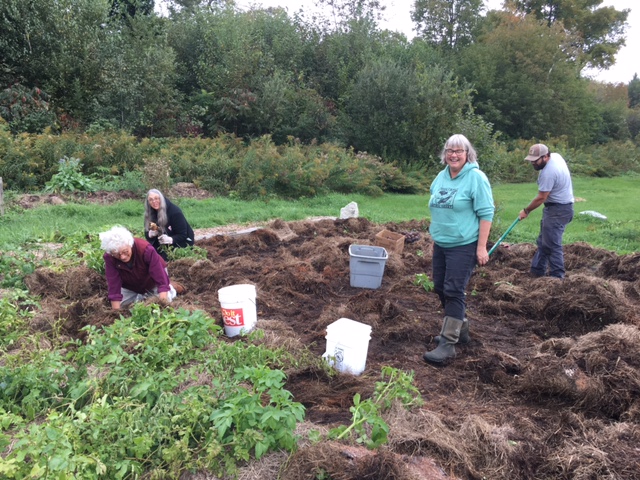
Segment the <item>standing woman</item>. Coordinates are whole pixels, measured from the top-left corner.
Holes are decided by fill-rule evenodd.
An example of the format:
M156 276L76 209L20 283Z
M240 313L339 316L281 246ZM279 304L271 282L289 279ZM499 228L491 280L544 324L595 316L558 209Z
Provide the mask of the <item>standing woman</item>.
M145 237L162 257L166 262L167 258L166 248L160 248L164 245L173 248L182 248L194 245L194 233L181 210L178 206L166 199L160 191L156 189L152 189L148 191L145 203L144 229L145 233Z
M485 174L479 169L476 151L465 136L456 133L447 140L441 154L441 162L447 166L437 175L430 188L431 196L429 206L431 216L430 231L434 244L432 261L434 290L438 295L444 309L445 316L436 349L425 353L423 357L426 362L441 363L455 356L455 343L469 343L469 323L465 316L466 305L465 291L476 263L484 266L489 260L487 243L495 209L490 184Z

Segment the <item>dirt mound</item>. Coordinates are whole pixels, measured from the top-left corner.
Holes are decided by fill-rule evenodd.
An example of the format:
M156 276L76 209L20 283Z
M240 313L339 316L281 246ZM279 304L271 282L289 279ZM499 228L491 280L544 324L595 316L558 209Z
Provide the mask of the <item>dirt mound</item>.
M327 478L490 478L495 479L640 478L639 428L640 410L640 359L638 255L620 256L582 244L567 245L568 277L564 280L530 278L527 272L535 247L529 244L499 246L488 265L475 270L467 292L471 343L457 347L458 357L446 367L425 365L421 354L435 346L432 338L440 332L443 313L436 295L413 283L418 273L431 274L432 245L425 222L377 224L361 219L285 222L278 220L242 234L211 235L195 243L207 251L207 260L182 259L169 263L169 274L188 289L172 303L176 307L204 309L221 324L217 289L234 284L250 283L257 286L258 325L268 345L286 346L293 353L307 349L319 357L325 351L327 326L343 316L372 326L366 369L360 377L344 374L329 376L324 371L306 368L288 370L287 388L306 408L306 420L321 429L350 423L353 397L358 392L365 398L373 393L383 365L413 372L425 403L419 410L394 409L385 417L390 427L389 444L376 452L351 450L343 444L305 445L279 470L284 478L317 478L323 471ZM108 309L105 280L84 268L60 273L39 270L28 279L29 288L42 296L42 309L33 321L33 327L43 332L54 328L81 339L83 326L109 324L117 317ZM373 245L377 233L384 229L396 232L421 232L416 242L406 243L402 254L390 253L379 290L350 287L350 244ZM436 473L422 477L410 467L417 464L425 472L430 461Z
M68 202L76 203L81 202L101 204L112 204L119 201L130 199L144 201L144 196L128 190L110 191L101 191L91 192L75 192L59 194L29 194L21 195L16 201L19 206L24 209L36 208L45 205L62 205ZM183 198L202 199L214 196L207 191L199 188L194 183L178 182L167 191L167 196L172 199Z
M213 196L211 193L206 190L198 188L195 184L191 183L183 182L178 182L171 187L167 194L168 198L189 198L198 199L209 198Z
M566 338L548 340L539 345L539 352L527 365L522 376L522 391L538 400L541 396L569 402L575 411L596 412L615 420L622 419L640 424L640 331L637 327L623 324L614 324L601 331L588 334L576 339Z
M24 209L36 208L45 205L63 205L69 202L75 203L82 202L101 204L111 204L121 200L132 199L140 199L140 196L130 191L123 190L116 192L107 191L85 192L79 192L60 194L28 194L20 196L17 200L17 204Z

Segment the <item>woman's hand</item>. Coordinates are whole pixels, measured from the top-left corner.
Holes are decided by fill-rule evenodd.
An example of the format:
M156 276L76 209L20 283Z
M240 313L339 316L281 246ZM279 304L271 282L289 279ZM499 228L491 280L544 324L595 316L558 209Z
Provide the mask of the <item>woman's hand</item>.
M487 251L486 247L482 247L478 246L476 256L477 254L477 263L482 266L488 263L489 259L488 251Z
M148 237L150 238L154 238L158 236L159 234L160 233L156 230L149 230L148 233Z

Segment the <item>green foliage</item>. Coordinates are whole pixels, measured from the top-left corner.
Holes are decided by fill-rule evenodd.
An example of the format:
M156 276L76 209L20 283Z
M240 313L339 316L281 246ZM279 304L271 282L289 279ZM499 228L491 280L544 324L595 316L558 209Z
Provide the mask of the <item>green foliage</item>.
M0 108L12 132L38 132L48 126L60 136L20 137L5 156L0 144L0 170L16 189L36 191L56 172L56 161L65 155L81 159L87 176L99 172L109 176L135 170L147 158L164 158L157 143L145 139L230 135L248 143L267 134L278 147L297 141L307 144L333 142L380 157L384 163L432 169L443 140L456 131L465 115L482 115L483 121L512 138L544 138L566 135L576 145L626 139L635 117L617 100L610 105L587 87L594 83L580 77L584 65L609 66L622 43L628 12L575 0L517 0L483 18L481 0L420 0L414 5L413 18L420 36L409 42L402 34L382 30L378 24L385 6L379 1L328 0L332 17L289 16L285 9L252 7L245 12L228 3L187 0L170 5L171 16L161 17L152 11L152 1L72 0L4 0L0 5L0 50L4 53L0 74ZM187 181L197 181L216 192L238 192L235 183L225 181L241 167L242 162L198 157L207 173L169 154L172 181L184 174ZM222 167L220 175L207 175L214 166ZM634 105L632 83L628 84L630 105ZM69 131L81 134L70 143Z
M42 189L47 181L58 172L60 158L68 157L78 158L82 163L85 174L92 178L96 174L121 174L127 171L135 171L137 167L148 154L159 148L156 144L136 143L134 138L122 131L112 131L93 136L70 133L58 135L36 135L22 134L14 137L0 128L0 169L3 173L3 180L14 189L31 191Z
M428 167L432 167L438 164L439 160L438 156L447 138L459 130L460 122L472 115L470 111L472 99L470 86L466 84L461 85L459 81L452 72L445 68L437 65L430 68L423 64L418 70L416 76L418 83L418 100L412 117L413 131L412 139L414 143L413 148L416 153L415 157Z
M360 70L346 96L345 105L345 114L342 119L342 129L346 132L348 144L353 145L355 149L379 155L387 155L393 158L408 158L412 153L405 150L411 145L412 125L412 112L418 102L416 82L412 71L389 59L380 59L367 64Z
M459 49L471 43L474 39L474 30L481 16L480 12L484 3L480 0L417 0L411 13L412 19L416 25L418 34L431 43L450 49Z
M428 275L423 273L418 273L420 274L416 274L413 283L414 285L422 287L427 293L433 291L434 286L433 282Z
M64 259L68 262L67 266L85 265L89 268L103 275L105 269L103 256L104 252L101 247L100 239L97 233L89 233L81 231L77 231L64 238L64 243L58 253L59 257Z
M368 399L361 401L361 396L358 392L353 399L353 406L349 409L353 415L351 424L347 426L342 426L331 429L328 434L329 438L340 439L348 438L353 434L357 435L355 441L360 444L363 444L369 448L374 449L387 442L389 427L380 415L379 407L372 399Z
M354 405L349 409L353 415L351 424L347 426L342 426L331 429L328 434L328 438L339 439L351 438L355 435L355 441L372 449L386 443L389 427L380 414L389 410L394 402L398 401L406 408L422 405L422 398L420 392L413 384L414 372L407 373L386 365L382 370L382 381L377 382L373 397L362 401L359 393L354 396Z
M332 191L360 193L379 195L384 191L416 192L423 189L419 177L415 179L405 175L395 166L382 163L379 158L363 153L357 155L334 146L326 145L305 147L295 144L283 149L275 146L268 136L254 142L247 148L236 187L239 197L244 199L277 196L283 198L297 198L314 196Z
M166 193L169 189L170 183L170 164L169 159L157 157L150 157L152 158L145 159L142 168L142 177L147 190L152 189L157 189Z
M592 140L598 114L593 96L587 91L587 82L579 78L577 66L572 62L565 45L572 41L558 24L551 28L530 18L521 19L505 13L500 16L497 25L487 31L482 37L482 41L473 44L463 51L460 59L456 63L456 71L475 86L474 104L476 112L510 138L527 138L546 139L552 130L556 136L567 135L575 144L586 143Z
M634 73L633 79L629 82L628 87L628 102L629 108L635 108L640 106L640 80L638 77L637 73Z
M56 119L55 114L49 110L49 96L44 92L36 87L30 89L18 84L14 84L0 92L0 117L4 118L8 123L13 134L25 132L34 133L42 132L44 129L53 125Z
M16 247L14 246L0 253L0 287L7 288L16 288L25 289L24 278L35 271L38 263L35 253L22 247Z
M625 23L629 13L628 9L619 11L611 6L596 8L604 2L600 0L586 2L579 0L515 0L511 3L519 12L530 14L543 21L550 27L559 24L563 26L573 39L572 46L577 50L579 63L581 68L587 65L597 68L607 68L615 63L615 56L624 44Z
M91 113L92 120L104 119L124 130L141 136L160 137L174 134L177 129L178 94L175 87L175 53L170 47L164 34L161 21L154 16L138 15L127 19L127 28L122 28L119 22L112 24L108 30L110 34L104 39L99 48L103 58L102 69L108 73L102 76L102 88L94 94L95 111Z
M15 344L21 338L27 336L28 330L28 320L33 316L32 309L36 303L23 291L17 289L12 291L6 290L0 299L0 350L3 351Z
M276 144L284 144L292 137L306 143L326 138L335 124L335 117L329 110L323 99L315 90L301 87L297 85L291 76L277 70L270 79L266 79L261 88L261 93L256 100L256 127L260 132L269 133Z
M186 470L207 469L218 475L235 475L239 464L269 452L295 449L295 425L304 419L304 406L291 400L291 394L284 389L284 372L272 368L276 363L290 361L286 352L269 350L244 342L229 343L220 338L221 328L203 312L163 309L156 305L136 304L129 318L122 318L102 329L87 327L87 341L71 350L35 352L29 362L7 359L0 368L0 421L4 430L11 427L15 443L0 465L4 478L24 478L35 473L63 478L133 478L144 474L160 478L178 478ZM6 444L7 436L0 438Z
M640 134L640 106L636 106L634 109L630 110L627 115L627 124L631 137L634 141L635 145L640 144L638 134Z
M95 182L90 178L86 176L82 173L82 165L79 159L71 157L72 158L64 157L59 160L59 166L58 171L45 186L44 192L62 193L81 192L90 192L95 191Z
M423 405L422 395L418 389L414 384L414 372L405 372L389 366L384 366L381 371L381 381L377 382L374 392L375 401L385 411L391 408L393 402L397 401L401 403L404 408L418 407Z
M109 173L109 169L105 167L99 167L95 180L95 186L96 190L100 190L117 192L128 191L138 194L142 197L148 189L143 179L143 174L140 170L128 171L123 172L122 175L114 175Z
M167 256L169 261L174 260L186 258L191 258L199 260L205 260L207 257L207 250L203 248L193 245L195 246L188 246L184 248L175 248L167 250Z

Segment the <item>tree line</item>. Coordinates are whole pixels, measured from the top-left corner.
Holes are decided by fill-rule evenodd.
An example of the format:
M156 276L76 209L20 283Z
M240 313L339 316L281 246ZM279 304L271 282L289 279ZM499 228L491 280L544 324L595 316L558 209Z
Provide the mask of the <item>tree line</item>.
M248 141L268 134L276 145L295 140L308 144L330 142L407 165L434 163L445 138L460 130L480 146L497 140L564 138L571 147L637 139L640 128L640 80L635 76L626 84L602 84L581 75L587 67L610 67L623 43L628 11L601 6L602 0L506 0L501 10L487 11L481 0L415 0L411 16L417 36L409 41L403 34L382 29L378 23L385 8L379 0L317 0L331 14L310 16L300 12L290 15L281 8L239 10L232 0L171 0L166 17L157 14L153 0L6 0L0 4L0 114L13 133L122 130L141 138L233 135Z

